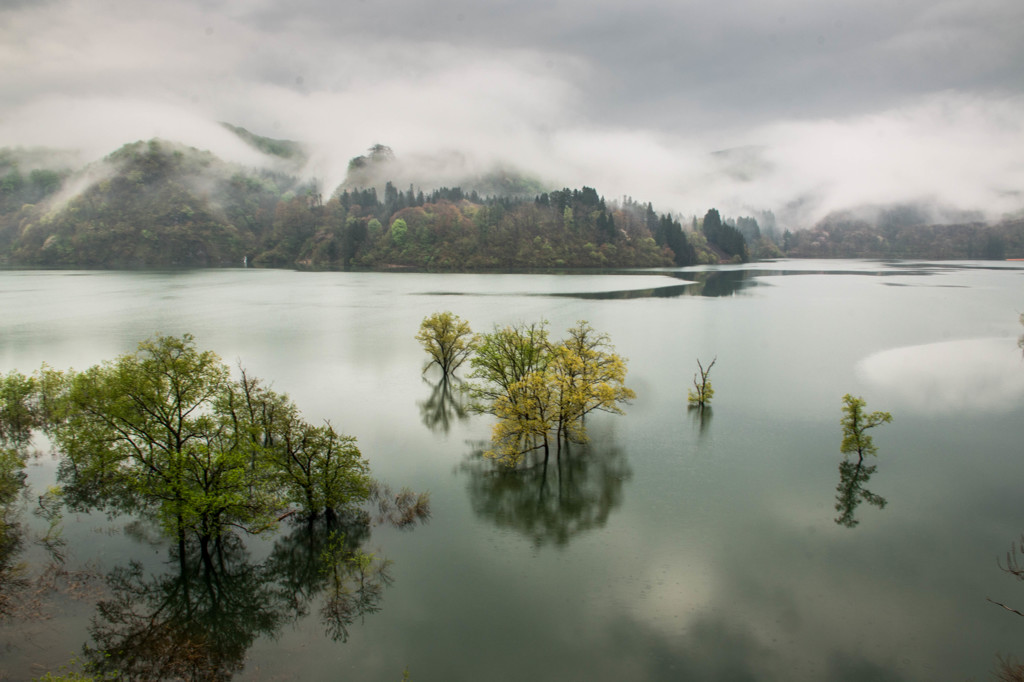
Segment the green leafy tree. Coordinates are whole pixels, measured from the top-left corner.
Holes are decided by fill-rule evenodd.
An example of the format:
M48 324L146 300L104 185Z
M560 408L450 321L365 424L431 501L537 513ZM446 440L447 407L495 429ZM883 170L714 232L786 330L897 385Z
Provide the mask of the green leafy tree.
M398 218L391 225L390 231L392 240L397 246L401 247L405 245L408 231L408 225L404 219Z
M548 331L546 321L529 325L523 324L495 328L492 332L479 335L474 342L475 348L471 361L472 371L469 377L474 380L468 387L473 402L472 408L480 412L495 414L494 403L500 397L514 402L517 392L516 385L530 374L544 369L547 362Z
M861 398L846 394L843 398L841 426L842 424L843 434L840 450L844 455L857 454L858 462L862 462L865 455L877 455L877 448L874 444L871 436L866 433L867 430L892 421L891 413L879 411L868 414L864 414L865 401Z
M287 500L301 507L312 517L320 513L332 515L363 502L369 497L372 482L369 476L369 469L358 448L355 437L339 434L328 422L321 426L313 426L297 418L289 421L280 439L270 450L271 460L276 467Z
M468 323L449 311L443 311L424 318L415 337L423 346L431 359L424 367L424 372L434 364L438 365L445 378L450 377L471 355L474 348L473 335Z
M154 515L166 532L183 543L188 532L198 535L203 549L229 525L257 533L272 526L283 508L294 504L311 516L342 510L369 498L369 472L353 438L338 433L328 424L317 428L305 422L287 396L277 394L243 372L240 380L231 380L228 369L213 352L197 350L191 335L157 338L142 342L136 352L64 379L64 392L49 428L65 457L60 470L74 506ZM53 376L44 374L50 384L60 384Z
M876 411L868 414L864 412L865 401L861 398L846 394L843 398L841 425L843 429L843 437L840 448L844 458L839 467L840 481L837 490L835 509L841 513L835 519L836 524L851 528L855 527L859 522L855 516L856 508L862 501L879 508L884 508L887 502L884 498L868 490L866 486L878 467L864 463L864 455L877 455L877 448L867 430L892 421L892 416L887 412ZM846 457L855 453L858 457L855 462Z
M18 559L25 545L25 533L18 519L16 503L23 488L26 477L24 469L28 458L26 446L31 431L27 428L33 416L27 404L32 381L22 375L12 372L5 377L0 375L0 620L16 610L19 601L18 596L28 585L23 565Z
M34 378L23 375L15 371L11 371L6 376L0 375L0 443L8 442L23 443L27 441L32 430L37 424L34 405L36 386Z
M195 531L203 540L216 536L226 523L256 531L271 521L273 502L268 499L269 491L255 479L254 455L246 424L237 422L237 415L225 410L224 395L231 390L228 369L212 351L198 352L190 334L180 338L159 337L140 343L137 351L73 376L68 386L66 418L54 428L56 441L68 459L64 472L70 484L95 490L98 499L133 512L153 509L165 530L183 542L187 530Z

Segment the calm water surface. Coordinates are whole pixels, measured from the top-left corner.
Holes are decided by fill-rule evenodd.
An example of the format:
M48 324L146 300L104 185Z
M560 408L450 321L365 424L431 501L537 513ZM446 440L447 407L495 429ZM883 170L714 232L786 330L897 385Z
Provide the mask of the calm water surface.
M407 665L412 680L986 680L1000 655L1024 658L1024 620L985 599L1024 609L1024 587L996 564L1024 531L1019 489L1023 474L1024 362L1017 344L1024 301L1024 269L1007 264L785 261L737 268L600 275L427 275L230 270L159 273L0 271L0 370L34 371L40 364L81 369L113 357L155 333L194 333L198 343L290 394L311 422L325 419L356 437L376 476L395 486L431 491L432 519L411 532L378 526L362 547L394 562L378 611L355 620L344 643L329 636L313 602L305 615L244 638L238 680L398 680ZM588 424L594 443L569 454L556 472L501 476L475 456L490 434L489 417L444 418L421 371L425 356L413 337L422 317L450 309L482 331L496 324L547 319L555 336L581 318L608 334L629 363L628 383L639 395L624 417L601 417ZM0 624L0 678L26 679L71 660L88 641L102 585L47 605L47 618ZM868 488L889 501L884 508L861 504L853 528L837 525L840 398L849 391L895 419L874 432L880 455ZM69 566L104 573L140 561L140 579L158 582L170 570L167 547L127 523L82 515L65 519ZM686 391L699 359L715 358L713 411L701 421L686 409ZM247 541L240 565L263 566L281 550L287 526L274 538ZM53 482L55 462L44 456L29 466L34 491ZM23 557L30 563L43 555L31 542ZM244 593L252 600L272 599L258 590Z

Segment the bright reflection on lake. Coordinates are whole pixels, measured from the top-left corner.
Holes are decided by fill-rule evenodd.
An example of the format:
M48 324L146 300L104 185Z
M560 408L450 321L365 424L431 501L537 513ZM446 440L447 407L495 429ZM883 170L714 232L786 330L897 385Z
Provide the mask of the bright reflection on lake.
M1015 340L1011 338L970 339L912 346L882 351L866 358L859 366L865 380L872 386L884 390L899 400L901 406L924 412L1011 411L1024 400L1024 373Z
M99 576L89 589L47 597L45 619L0 620L0 678L29 679L133 631L97 611L97 600L115 600L141 624L153 622L159 603L220 575L222 593L241 609L221 631L207 619L202 626L230 637L211 660L239 680L399 679L407 666L412 680L984 680L1000 655L1024 658L1024 620L986 601L986 597L1024 611L1024 587L996 565L1024 529L1020 498L1024 360L1017 344L1024 301L1024 270L1019 264L785 261L746 266L578 275L449 275L221 270L148 273L0 271L0 371L90 366L126 351L153 333L193 333L198 343L288 393L312 423L324 419L357 439L376 476L394 486L431 491L431 522L409 531L379 525L357 538L385 569L364 611L354 610L304 557L319 556L323 540L285 523L275 537L240 539L216 571L181 562L151 530L96 515L66 516L67 567ZM455 395L422 371L425 355L413 337L422 317L450 309L481 332L496 324L547 319L555 338L581 318L607 334L629 363L628 384L638 395L624 416L587 417L593 443L512 475L478 459L490 435L490 418L467 415ZM868 410L889 410L895 421L872 431L879 452L869 476L840 468L840 401L845 392L864 397ZM686 395L699 359L714 358L714 405L702 422L686 409ZM45 457L30 464L31 502L54 478L55 462ZM34 565L47 555L30 534L16 559ZM864 489L888 503L835 508ZM192 621L175 617L160 636L196 632ZM19 521L38 535L46 525L26 509ZM222 612L193 600L202 618Z

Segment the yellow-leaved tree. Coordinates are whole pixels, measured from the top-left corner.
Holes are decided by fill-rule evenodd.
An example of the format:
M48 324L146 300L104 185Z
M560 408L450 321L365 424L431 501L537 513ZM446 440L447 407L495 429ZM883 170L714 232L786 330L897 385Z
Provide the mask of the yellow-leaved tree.
M424 347L431 359L424 368L424 373L432 364L438 364L443 374L443 380L447 380L454 372L473 352L473 335L468 323L449 311L443 311L424 318L415 337Z
M541 448L548 455L552 439L559 448L563 442L586 442L585 416L596 410L622 414L622 405L636 396L625 384L626 361L616 354L607 334L597 333L585 320L568 330L568 338L555 342L549 341L546 323L498 328L477 338L470 391L477 411L493 414L499 419L493 430L493 449L486 454L512 467L527 453Z

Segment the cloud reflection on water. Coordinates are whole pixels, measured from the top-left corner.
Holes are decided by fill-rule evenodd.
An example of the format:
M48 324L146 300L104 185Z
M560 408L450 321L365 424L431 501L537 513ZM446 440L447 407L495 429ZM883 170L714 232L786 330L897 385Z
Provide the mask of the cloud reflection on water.
M961 340L895 348L872 354L858 363L857 372L869 385L884 391L907 408L922 412L1009 411L1024 398L1024 366L1013 338L982 338Z

